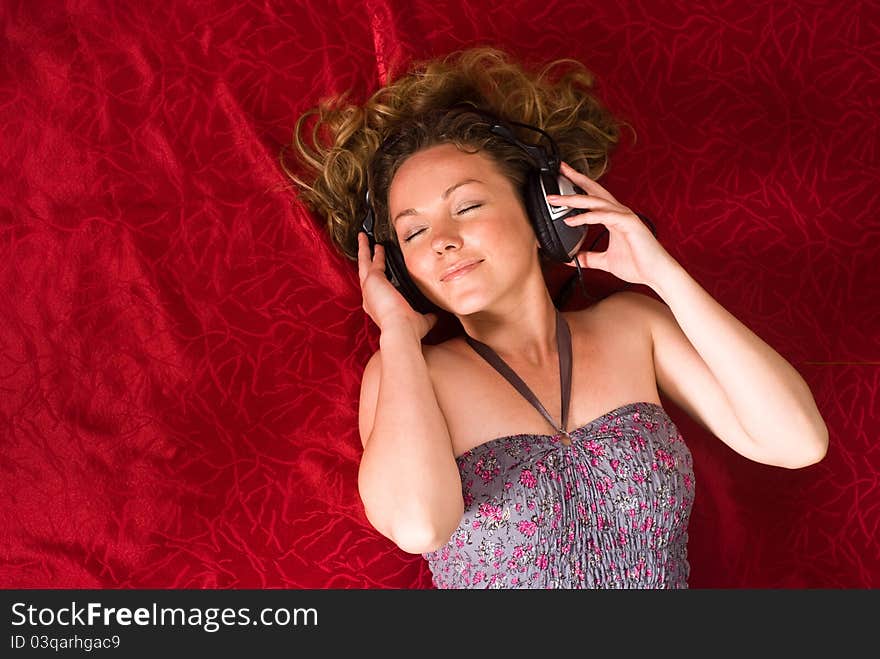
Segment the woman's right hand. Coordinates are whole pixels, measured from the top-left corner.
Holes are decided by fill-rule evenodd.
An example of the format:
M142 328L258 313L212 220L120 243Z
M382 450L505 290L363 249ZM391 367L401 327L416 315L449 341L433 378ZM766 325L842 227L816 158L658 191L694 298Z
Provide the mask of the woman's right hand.
M415 310L385 275L385 247L377 242L374 248L374 253L371 259L368 235L363 231L358 231L358 271L363 300L363 308L382 331L394 326L404 325L412 329L421 340L437 322L438 316L434 313L422 314Z

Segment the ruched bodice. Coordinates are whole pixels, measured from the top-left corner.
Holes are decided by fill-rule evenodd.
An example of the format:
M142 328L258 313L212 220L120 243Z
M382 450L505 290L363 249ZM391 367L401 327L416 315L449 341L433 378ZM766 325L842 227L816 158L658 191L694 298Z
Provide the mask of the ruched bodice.
M430 566L436 588L686 588L689 571L687 556L687 528L693 501L694 479L691 454L678 429L661 405L648 402L634 402L617 408L570 432L573 443L568 447L553 435L521 434L489 440L457 457L465 505L463 519L445 546L424 555Z

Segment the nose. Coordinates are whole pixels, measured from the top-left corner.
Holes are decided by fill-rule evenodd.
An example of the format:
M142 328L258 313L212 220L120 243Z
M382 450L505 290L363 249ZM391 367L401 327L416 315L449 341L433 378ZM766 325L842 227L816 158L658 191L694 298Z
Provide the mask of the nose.
M435 224L434 231L432 238L432 247L436 253L441 253L451 248L460 249L462 241L459 230L454 221L443 221Z

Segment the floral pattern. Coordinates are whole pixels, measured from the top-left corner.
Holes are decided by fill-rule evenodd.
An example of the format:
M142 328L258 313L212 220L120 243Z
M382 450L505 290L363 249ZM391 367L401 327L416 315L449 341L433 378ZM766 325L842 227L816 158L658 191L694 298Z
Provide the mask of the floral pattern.
M567 447L554 435L521 434L493 439L466 452L457 459L462 481L465 510L460 524L446 545L425 554L436 588L687 588L689 565L687 558L687 530L695 487L691 453L671 418L660 404L635 402L617 408L570 432L572 443Z

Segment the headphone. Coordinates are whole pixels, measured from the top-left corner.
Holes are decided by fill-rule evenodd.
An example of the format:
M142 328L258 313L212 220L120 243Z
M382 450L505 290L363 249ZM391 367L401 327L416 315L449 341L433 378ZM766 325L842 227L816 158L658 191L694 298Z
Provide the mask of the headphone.
M493 115L469 104L460 104L449 110L460 108L487 119L490 133L519 148L528 155L531 164L523 190L525 207L542 252L553 262L564 263L575 261L577 271L561 289L561 294L566 294L575 277L580 280L584 295L581 267L575 257L589 230L589 225L569 226L562 220L589 210L550 205L546 195L587 194L559 172L561 161L556 143L549 134L535 126L518 122L505 122ZM378 241L384 247L386 264L385 271L387 278L415 310L423 314L442 311L423 294L409 275L400 249L392 240ZM372 257L376 241L374 231L375 216L368 189L365 196L366 213L361 227L368 237ZM510 125L515 125L537 133L544 137L550 145L548 149L536 144L527 144L516 137ZM648 224L656 237L654 225L646 216L635 213ZM376 153L380 153L393 138L386 138ZM560 305L558 299L555 303L558 309ZM600 235L590 248L598 242Z

